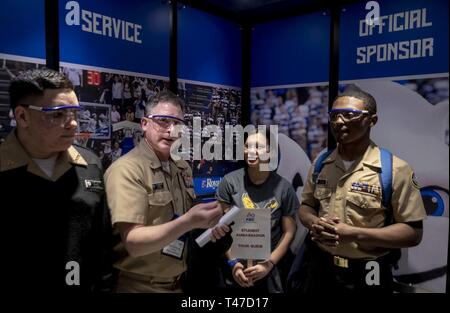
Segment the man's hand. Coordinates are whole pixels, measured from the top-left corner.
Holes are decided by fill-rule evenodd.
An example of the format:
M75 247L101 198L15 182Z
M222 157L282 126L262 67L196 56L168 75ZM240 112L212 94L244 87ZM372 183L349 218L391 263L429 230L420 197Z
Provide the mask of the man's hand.
M316 242L329 246L333 246L333 247L338 245L337 237L338 237L334 230L334 226L331 230L329 226L333 221L326 216L317 219L311 226L311 239ZM327 227L323 226L326 225Z
M214 242L225 236L230 230L230 227L226 225L217 225L212 229L211 240L213 242Z
M335 245L348 243L353 242L356 240L355 230L356 228L347 224L343 222L337 217L332 217L330 218L326 217L322 217L318 222L316 228L321 230L320 234L321 238L324 238L326 243L330 244L334 239Z
M188 216L192 224L192 228L210 228L216 225L219 221L222 215L222 210L220 204L216 201L206 203L202 203L198 204L193 207L186 213Z

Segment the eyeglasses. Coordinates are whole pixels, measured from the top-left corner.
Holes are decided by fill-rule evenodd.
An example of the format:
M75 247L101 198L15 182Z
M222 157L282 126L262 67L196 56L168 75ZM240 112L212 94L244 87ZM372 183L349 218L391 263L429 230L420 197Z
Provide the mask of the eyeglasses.
M78 121L78 113L83 107L76 105L61 105L49 107L42 107L30 105L23 105L26 107L33 110L43 113L43 119L47 122L53 125L64 125L68 122L73 120Z
M146 118L150 119L154 122L157 127L157 130L162 131L166 130L173 126L184 125L185 121L175 116L167 115L155 115L151 114L151 115L146 116Z
M351 122L357 120L363 116L364 114L368 114L370 112L367 110L362 110L347 108L344 108L340 109L332 109L329 113L329 118L330 122L336 122L340 116L344 122Z

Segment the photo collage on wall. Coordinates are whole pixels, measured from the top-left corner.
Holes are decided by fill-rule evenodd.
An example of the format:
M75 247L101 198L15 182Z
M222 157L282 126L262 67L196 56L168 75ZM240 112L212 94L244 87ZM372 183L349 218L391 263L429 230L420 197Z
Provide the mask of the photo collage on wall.
M308 87L284 88L273 89L253 88L251 95L251 120L254 125L278 125L278 132L286 135L295 141L307 154L311 160L314 160L318 153L327 147L328 120L328 86L310 86Z
M222 139L222 153L221 157L222 161L212 160L206 160L202 154L200 160L193 160L193 138L201 138L201 147L207 140L213 140L214 138L209 138L205 126L210 125L217 125L221 132L222 138L224 138L226 125L235 126L241 124L241 95L240 90L215 86L209 86L183 82L179 82L179 92L186 104L185 120L186 120L191 141L190 151L182 151L189 154L192 161L193 175L198 179L195 186L202 186L196 189L196 193L209 193L215 189L222 176L238 167L238 163L234 161L225 161L225 141ZM201 131L193 131L193 121L196 117L201 119Z
M10 107L10 101L8 91L9 86L12 79L17 76L19 72L30 69L39 68L44 67L44 64L40 63L18 61L7 59L0 59L0 145L4 140L5 138L12 129L16 126L16 122L14 118L14 115Z
M140 119L144 116L146 103L158 92L168 88L168 81L154 78L117 73L91 70L62 66L61 71L67 75L74 85L76 94L83 108L78 120L80 135L75 142L93 150L100 158L105 169L113 162L136 146L142 138L142 131L140 125Z

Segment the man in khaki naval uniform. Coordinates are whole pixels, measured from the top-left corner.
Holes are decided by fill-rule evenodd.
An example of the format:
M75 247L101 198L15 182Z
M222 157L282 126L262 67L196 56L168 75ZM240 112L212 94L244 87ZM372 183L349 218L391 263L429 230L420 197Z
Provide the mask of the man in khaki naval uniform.
M391 268L394 262L394 249L414 246L420 243L422 236L422 221L426 216L418 185L415 181L413 169L404 161L393 155L391 208L384 207L382 201L382 189L379 178L381 170L380 150L370 139L370 129L377 123L376 104L375 99L369 94L353 86L336 98L330 113L330 120L333 134L339 146L323 162L323 168L313 183L314 163L311 168L302 195L302 204L299 211L300 220L311 232L311 238L305 258L302 292L373 292L392 292L392 277ZM374 263L368 261L376 261L379 266L379 276L373 278L374 284L365 280ZM373 275L378 275L376 270Z
M216 201L191 207L194 196L191 168L184 160L175 161L171 158L170 149L175 139L171 133L173 127L183 123L183 103L177 96L167 90L156 95L146 107L146 116L140 121L145 135L139 145L112 164L105 174L105 180L108 203L111 210L112 224L120 233L122 241L115 249L120 259L114 265L119 271L117 286L117 292L182 292L179 283L180 277L186 269L186 237L185 233L195 228L206 228L214 226L218 221L222 213L220 206Z

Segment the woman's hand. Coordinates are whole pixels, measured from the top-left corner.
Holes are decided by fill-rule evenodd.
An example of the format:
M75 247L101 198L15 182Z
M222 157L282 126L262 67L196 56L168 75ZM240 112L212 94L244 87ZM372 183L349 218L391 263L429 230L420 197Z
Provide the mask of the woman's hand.
M254 282L263 278L273 269L274 265L271 260L268 260L261 262L254 266L252 266L244 270L243 272L247 278Z
M244 271L243 272L244 267L242 263L238 262L237 262L233 268L232 273L234 280L242 287L250 287L253 285L251 280L245 276Z

